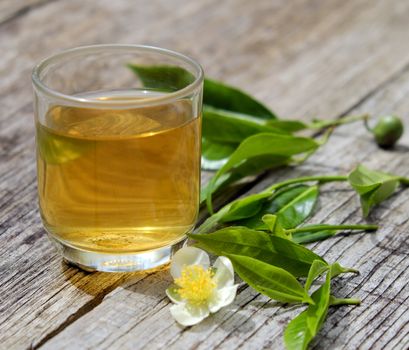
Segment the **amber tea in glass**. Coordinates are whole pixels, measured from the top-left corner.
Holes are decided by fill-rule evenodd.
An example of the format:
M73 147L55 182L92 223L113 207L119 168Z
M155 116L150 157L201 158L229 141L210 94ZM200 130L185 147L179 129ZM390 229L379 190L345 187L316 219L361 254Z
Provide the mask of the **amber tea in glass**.
M40 210L44 226L67 260L85 269L107 271L124 271L149 269L166 263L189 231L194 227L199 207L202 73L200 66L187 57L166 50L140 46L104 45L74 49L49 58L36 67L33 74L35 93L38 187ZM191 74L192 79L183 87L178 81L172 86L172 76L157 76L147 85L129 68L130 64L141 66L169 66L182 68ZM166 90L162 80L166 80Z

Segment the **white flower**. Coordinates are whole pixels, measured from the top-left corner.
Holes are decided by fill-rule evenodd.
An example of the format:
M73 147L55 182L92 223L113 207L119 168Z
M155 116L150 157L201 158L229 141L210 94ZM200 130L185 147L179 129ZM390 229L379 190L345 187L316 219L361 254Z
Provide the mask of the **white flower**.
M232 303L235 297L238 285L234 285L234 271L231 261L225 257L219 257L216 261L213 268L210 267L210 259L206 252L200 249L193 247L185 247L176 252L171 263L170 271L175 283L166 290L166 294L175 305L171 305L170 312L177 322L184 326L190 326L199 323L211 313L215 313L223 307Z

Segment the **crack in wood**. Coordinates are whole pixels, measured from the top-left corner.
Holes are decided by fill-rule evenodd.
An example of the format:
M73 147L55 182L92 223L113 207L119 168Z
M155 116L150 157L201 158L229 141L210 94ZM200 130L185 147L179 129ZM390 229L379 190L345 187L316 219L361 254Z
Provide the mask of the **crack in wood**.
M42 346L48 341L56 335L62 331L74 322L86 314L97 306L102 303L106 295L113 291L122 282L121 280L103 290L99 293L93 298L80 307L76 312L72 314L63 322L56 328L47 334L41 339L37 342L32 344L31 347L34 350L38 349Z
M159 311L167 307L170 303L170 301L163 303L165 301L169 298L165 297L163 298L158 300L156 304L152 306L152 309L161 304L164 304L162 306L155 311L157 312L161 312ZM105 339L102 339L99 343L95 344L95 348L98 349L104 345L104 348L109 349L111 346L116 340L117 339L113 339L110 343L107 343ZM124 333L121 335L123 336L129 333L132 329L150 316L151 315L147 314L145 316L140 319L138 319L138 323L137 321L134 326L129 329Z

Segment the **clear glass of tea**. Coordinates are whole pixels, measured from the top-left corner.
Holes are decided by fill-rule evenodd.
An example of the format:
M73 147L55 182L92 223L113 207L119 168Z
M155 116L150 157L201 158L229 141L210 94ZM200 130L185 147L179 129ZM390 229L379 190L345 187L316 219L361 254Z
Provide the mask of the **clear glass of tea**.
M203 81L203 72L199 64L182 54L159 48L130 45L96 45L69 50L47 58L33 69L39 206L43 224L50 238L57 246L66 260L86 270L113 271L129 271L150 269L167 263L175 250L181 246L186 234L193 229L199 209L200 175L201 116Z

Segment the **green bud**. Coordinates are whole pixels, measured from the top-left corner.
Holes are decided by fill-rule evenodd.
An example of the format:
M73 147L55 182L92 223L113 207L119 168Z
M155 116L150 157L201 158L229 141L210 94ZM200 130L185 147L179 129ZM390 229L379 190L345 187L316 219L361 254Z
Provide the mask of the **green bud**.
M384 148L393 147L400 138L404 131L404 127L402 122L400 118L396 116L384 116L380 118L375 126L372 130L376 141L379 146Z

